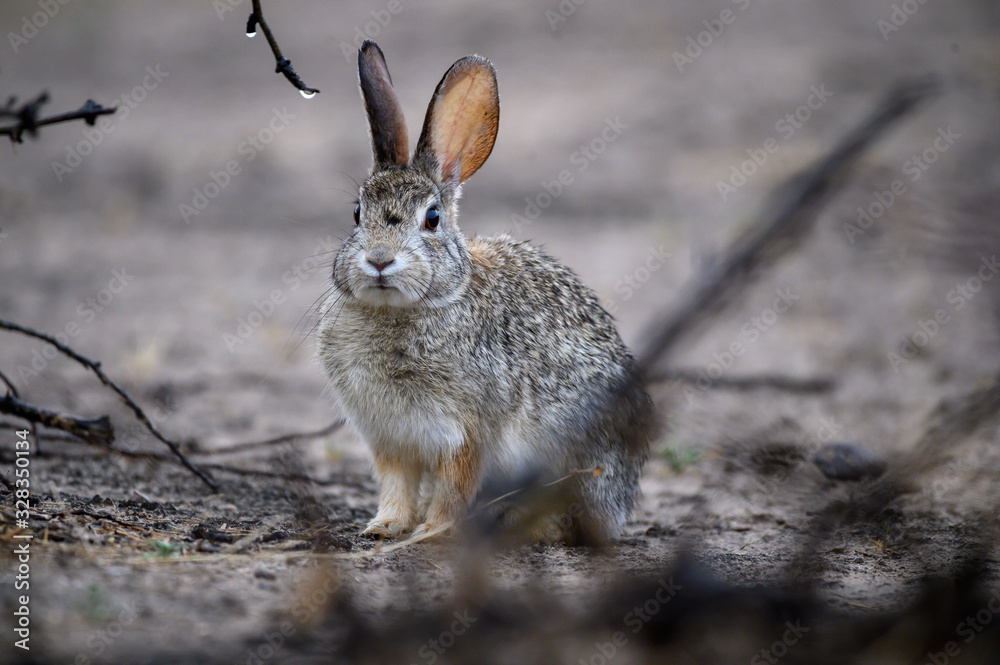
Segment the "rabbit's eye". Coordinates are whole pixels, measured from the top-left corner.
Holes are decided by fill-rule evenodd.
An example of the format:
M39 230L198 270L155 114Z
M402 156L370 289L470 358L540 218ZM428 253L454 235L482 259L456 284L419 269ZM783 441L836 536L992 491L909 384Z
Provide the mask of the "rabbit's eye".
M430 230L436 229L439 223L440 214L437 208L433 207L427 210L425 218L424 228Z
M360 214L361 210L360 205L359 203L354 210L354 220L356 225L360 225Z

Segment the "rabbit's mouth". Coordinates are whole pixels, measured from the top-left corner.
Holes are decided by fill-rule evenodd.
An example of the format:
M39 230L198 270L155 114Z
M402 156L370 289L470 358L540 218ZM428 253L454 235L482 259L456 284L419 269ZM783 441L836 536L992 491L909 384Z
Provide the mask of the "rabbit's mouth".
M355 291L355 297L366 304L378 307L390 307L411 306L420 299L420 294L415 293L404 285L396 284L392 276L380 276L371 278L366 284Z

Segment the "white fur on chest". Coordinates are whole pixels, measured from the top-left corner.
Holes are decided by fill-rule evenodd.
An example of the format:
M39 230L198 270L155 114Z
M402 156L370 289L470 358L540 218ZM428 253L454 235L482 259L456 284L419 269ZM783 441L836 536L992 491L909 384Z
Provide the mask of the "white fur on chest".
M330 378L333 390L348 418L372 448L393 457L417 458L430 463L446 451L458 448L466 437L466 424L462 408L443 387L433 371L421 371L420 362L399 355L400 351L384 341L361 335L348 319L322 331L324 342L321 359Z

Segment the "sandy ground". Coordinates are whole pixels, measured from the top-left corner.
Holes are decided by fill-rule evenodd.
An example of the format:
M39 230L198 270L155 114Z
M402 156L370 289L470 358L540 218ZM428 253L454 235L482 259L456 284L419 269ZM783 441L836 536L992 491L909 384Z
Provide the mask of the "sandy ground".
M46 88L52 113L75 108L87 98L121 107L103 131L77 123L50 127L0 160L0 317L65 337L75 349L95 359L200 460L304 473L332 481L324 486L224 475L217 495L174 466L99 455L91 448L44 439L33 460L32 654L42 662L98 662L138 650L216 653L250 642L317 585L313 553L357 552L371 546L355 535L377 506L364 447L352 430L239 455L208 456L221 446L325 426L339 416L314 358L313 305L323 296L332 254L351 226L352 197L371 162L353 60L342 53L361 32L379 39L414 133L433 87L450 62L471 51L489 56L498 68L503 108L496 151L464 190L462 224L469 235L503 231L543 244L597 291L631 346L640 349L691 275L713 260L754 220L769 191L822 153L870 110L896 80L932 72L942 76L944 92L879 143L824 212L813 235L663 365L736 378L770 374L797 379L830 378L834 387L817 393L664 382L653 389L668 426L642 479L643 498L625 538L597 556L566 547L525 548L501 554L487 568L498 589L545 588L572 607L611 576L658 574L689 549L722 579L737 583L785 583L798 566L817 514L865 493L866 484L827 481L809 460L828 440L853 442L896 463L911 453L944 401L993 385L998 372L995 261L1000 160L998 11L992 2L925 3L900 16L889 0L580 3L265 3L265 13L296 70L322 93L306 101L277 75L265 43L242 34L250 2L95 2L65 4L35 32L26 27L41 5L17 0L0 7L3 91L26 99ZM995 513L1000 462L995 421L944 437L944 451L885 512L838 529L818 546L822 602L853 613L890 610L907 602L924 574L946 572L982 539ZM112 414L122 448L161 451L96 379L35 341L3 333L0 367L28 401L85 416ZM362 612L374 616L450 599L462 546L422 546L335 565ZM15 605L11 493L0 489L4 520L0 601L8 618ZM542 196L564 169L573 179L557 197ZM0 445L8 467L16 435L3 429ZM0 656L21 659L4 635ZM734 341L747 349L739 358L725 356ZM878 213L861 229L858 208ZM772 312L783 293L788 309ZM612 125L611 140L594 143Z

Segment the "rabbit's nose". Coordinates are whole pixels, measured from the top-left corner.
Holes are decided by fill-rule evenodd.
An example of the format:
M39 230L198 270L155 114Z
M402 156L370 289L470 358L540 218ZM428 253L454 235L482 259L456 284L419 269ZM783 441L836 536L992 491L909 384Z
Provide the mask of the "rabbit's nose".
M369 258L368 260L371 265L376 268L376 270L380 272L390 265L394 263L394 259L390 259L385 262L376 262Z
M391 251L386 248L375 248L367 254L366 259L377 271L381 272L387 267L394 263L395 259Z

